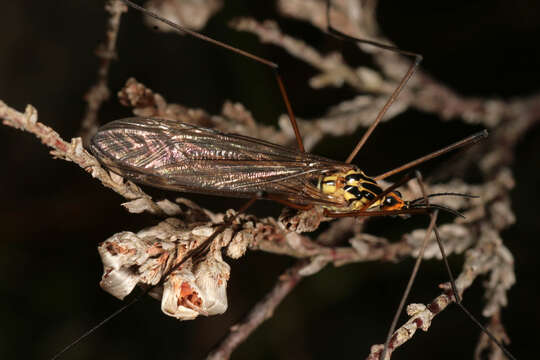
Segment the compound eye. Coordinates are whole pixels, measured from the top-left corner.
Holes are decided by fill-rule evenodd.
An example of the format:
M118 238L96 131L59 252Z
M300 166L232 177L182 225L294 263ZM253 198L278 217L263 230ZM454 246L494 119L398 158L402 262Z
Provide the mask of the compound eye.
M385 206L391 206L395 204L396 202L394 198L390 196L391 197L386 197L384 203Z

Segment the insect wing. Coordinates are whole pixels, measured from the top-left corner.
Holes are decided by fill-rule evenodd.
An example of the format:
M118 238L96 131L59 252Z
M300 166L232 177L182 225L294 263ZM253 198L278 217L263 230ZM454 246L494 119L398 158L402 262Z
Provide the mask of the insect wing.
M251 197L260 192L277 195L282 198L300 204L315 203L336 205L341 203L336 198L321 193L314 184L320 175L330 172L350 170L353 166L242 135L226 134L213 130L166 119L134 117L114 121L102 127L92 139L90 149L103 164L113 171L134 181L157 187L184 192L207 193L226 196Z

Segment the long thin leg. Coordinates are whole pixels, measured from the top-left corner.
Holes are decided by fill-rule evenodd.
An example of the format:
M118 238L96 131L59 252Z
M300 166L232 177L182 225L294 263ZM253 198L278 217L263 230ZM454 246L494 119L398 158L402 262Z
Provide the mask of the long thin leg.
M326 16L328 33L333 36L342 40L360 43L367 44L408 56L413 57L414 59L407 72L403 77L398 85L394 90L390 97L378 114L374 121L366 131L358 143L345 161L347 163L351 163L386 113L414 73L419 65L423 58L420 54L408 51L405 51L393 46L370 40L357 38L346 34L338 30L331 25L331 19L330 14L331 4L331 0L326 0Z
M463 305L462 300L456 285L453 274L449 265L446 253L442 244L439 232L436 226L433 229L437 242L439 248L442 255L445 266L447 272L449 277L453 295L456 303L462 310L483 332L501 349L508 358L512 360L517 360L502 343L483 325L471 314L467 308Z
M461 308L464 312L481 330L487 334L490 339L496 343L509 359L515 360L515 358L492 333L475 318L462 303L455 281L454 277L448 262L447 256L441 241L439 232L436 225L437 209L431 215L431 219L419 253L412 272L405 290L388 332L380 359L385 359L389 344L395 330L399 317L402 312L421 263L431 233L433 230L448 275L456 304ZM421 174L417 170L416 177L419 185L426 205L429 206L429 197L424 187Z
M509 359L515 360L515 358L503 345L494 335L473 316L463 304L462 300L456 285L454 276L448 262L448 259L443 245L441 239L437 226L435 225L433 229L438 246L441 253L447 274L448 274L455 302L470 319L493 341L504 353ZM420 186L424 200L427 203L429 195L427 197L422 181L418 181ZM421 175L417 170L417 178L421 179Z
M438 210L435 210L430 217L430 222L424 239L410 277L399 304L394 316L386 338L382 354L381 353L380 359L385 359L389 344L398 322L400 314L402 312L416 277L425 252L430 235L435 225L437 218L438 214Z
M186 34L215 45L260 63L273 69L276 80L282 97L285 104L290 121L295 134L299 149L302 153L305 151L303 143L294 113L284 84L282 78L279 66L278 64L253 54L207 36L184 27L160 16L136 4L129 0L121 0L132 8L142 12L147 15L164 23L176 30L178 32Z
M395 314L388 332L380 359L385 359L388 349L389 343L397 325L397 322L406 302L422 261L431 233L435 227L438 213L436 209L430 216L430 222L424 239L410 277ZM424 200L429 207L429 200L422 183L421 174L416 171L416 178L421 189Z
M198 257L204 254L208 250L215 238L229 226L231 225L238 215L245 212L251 205L262 196L256 195L244 204L235 214L219 225L207 239L197 247L189 251L180 262L167 271L162 277L158 284L151 286L115 311L97 324L88 330L53 356L51 360L57 359L89 336L102 326L138 302L154 288L161 285L168 277L173 272L177 269L189 259Z
M424 156L413 161L409 162L394 169L374 177L375 180L381 180L406 170L410 169L419 165L420 164L449 152L465 146L471 145L476 143L488 137L488 130L483 130L448 146Z

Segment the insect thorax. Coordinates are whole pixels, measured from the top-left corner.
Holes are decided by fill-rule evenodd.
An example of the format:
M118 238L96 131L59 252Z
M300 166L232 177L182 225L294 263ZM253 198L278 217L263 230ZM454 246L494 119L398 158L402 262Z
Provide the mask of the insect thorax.
M351 170L345 173L335 173L331 175L322 177L319 182L318 186L320 191L325 194L344 199L348 206L345 208L340 208L328 207L333 211L349 211L360 210L366 204L372 200L378 195L382 193L382 189L378 186L375 180L366 176L361 170ZM383 198L370 205L369 208L379 206Z

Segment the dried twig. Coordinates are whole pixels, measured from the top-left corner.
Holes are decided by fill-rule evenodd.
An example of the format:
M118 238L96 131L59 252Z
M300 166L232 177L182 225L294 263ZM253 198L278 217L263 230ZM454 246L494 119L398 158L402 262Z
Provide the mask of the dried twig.
M96 84L91 87L84 97L87 103L85 114L81 122L81 136L85 141L91 137L96 131L99 125L97 114L103 102L109 99L110 95L110 91L107 84L110 66L112 61L117 59L116 48L116 42L122 14L127 11L127 6L119 0L108 0L105 8L110 14L109 20L106 33L107 38L105 42L99 45L96 51L96 55L101 61L98 71Z
M136 185L129 181L124 182L123 178L102 168L98 161L83 148L81 138L73 138L70 143L64 141L56 131L37 121L37 110L29 104L23 114L11 108L0 100L0 118L2 118L4 125L11 126L32 133L41 140L43 144L52 148L51 155L56 158L74 162L94 177L101 181L104 186L111 189L130 201L129 203L123 204L132 212L140 212L146 210L156 214L168 214L172 215L177 212L171 208L171 203L167 201L163 202L155 202Z
M274 311L281 302L296 286L302 278L300 272L305 265L305 261L300 261L295 265L288 269L279 277L278 281L272 290L258 303L254 306L242 321L231 328L229 333L207 357L208 360L228 359L237 346L247 339L252 332L265 321L272 317Z

